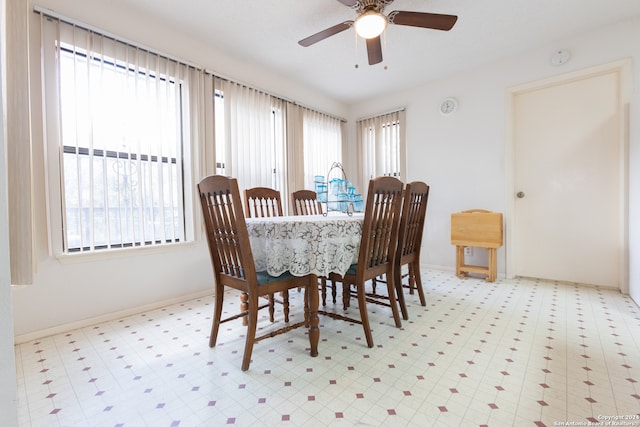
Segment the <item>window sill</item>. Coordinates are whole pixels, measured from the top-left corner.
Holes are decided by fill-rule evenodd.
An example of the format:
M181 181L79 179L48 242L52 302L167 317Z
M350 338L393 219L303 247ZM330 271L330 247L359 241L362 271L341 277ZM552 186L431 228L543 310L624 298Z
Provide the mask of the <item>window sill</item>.
M62 264L72 264L122 258L128 258L134 256L144 256L152 254L168 253L180 251L189 246L193 246L195 244L194 240L189 242L184 242L144 247L120 248L116 249L102 250L91 252L87 252L67 254L59 254L54 257Z

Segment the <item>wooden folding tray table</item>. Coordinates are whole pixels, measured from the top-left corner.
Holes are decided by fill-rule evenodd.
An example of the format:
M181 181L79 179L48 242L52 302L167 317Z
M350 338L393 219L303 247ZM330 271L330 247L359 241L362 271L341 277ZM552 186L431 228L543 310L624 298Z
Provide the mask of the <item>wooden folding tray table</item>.
M471 273L483 274L487 276L486 281L493 282L497 277L497 250L503 243L503 225L502 214L480 209L474 209L452 214L451 217L451 243L456 246L456 275L461 277ZM464 247L481 247L487 249L489 258L487 266L469 265L465 264L464 251Z

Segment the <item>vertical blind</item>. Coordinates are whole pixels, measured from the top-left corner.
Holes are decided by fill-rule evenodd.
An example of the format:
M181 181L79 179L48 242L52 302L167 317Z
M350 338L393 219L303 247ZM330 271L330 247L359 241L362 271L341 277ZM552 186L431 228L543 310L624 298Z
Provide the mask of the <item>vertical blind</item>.
M402 179L406 175L405 168L405 114L404 110L397 111L357 121L357 130L359 158L359 169L362 174L363 183L376 176L394 176Z
M277 189L284 193L304 188L313 189L313 176L326 174L332 162L341 162L343 128L345 124L340 119L297 105L244 85L220 78L213 78L215 82L215 93L211 97L215 111L216 156L218 164L224 164L223 174L237 177L240 188L263 186ZM283 198L283 204L287 204L289 198Z
M224 153L225 174L236 177L240 188L247 188L261 186L275 188L281 191L285 190L284 171L284 118L285 114L283 101L266 93L241 84L220 78L215 78L215 85L217 96L222 98L222 102L215 102L215 107L225 109L222 114L216 113L216 118L224 123L217 122L216 127L223 126L216 131L217 139L216 144L222 144L225 148L219 152Z
M342 124L340 120L318 112L304 109L303 114L304 167L305 175L304 187L307 189L314 189L314 175L320 175L325 176L328 172L332 164L336 162L342 163Z

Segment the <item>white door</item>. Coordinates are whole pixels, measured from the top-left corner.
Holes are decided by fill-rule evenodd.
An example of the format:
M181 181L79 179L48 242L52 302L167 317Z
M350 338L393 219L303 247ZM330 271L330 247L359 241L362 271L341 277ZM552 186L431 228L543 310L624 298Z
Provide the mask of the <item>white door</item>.
M514 97L514 186L515 190L513 252L514 275L615 287L620 287L620 275L621 239L620 234L623 160L621 134L620 76L617 71L603 73L517 93Z

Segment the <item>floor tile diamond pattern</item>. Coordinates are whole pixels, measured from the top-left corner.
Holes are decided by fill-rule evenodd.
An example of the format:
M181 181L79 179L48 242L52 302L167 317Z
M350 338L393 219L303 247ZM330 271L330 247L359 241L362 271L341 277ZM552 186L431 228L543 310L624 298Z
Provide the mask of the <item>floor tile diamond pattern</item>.
M612 289L529 279L499 280L493 284L477 278L458 278L450 272L428 269L423 276L428 305L421 307L417 295L406 295L410 319L398 330L387 307L369 306L375 346L366 348L361 327L325 317L320 318L321 339L318 358L309 358L308 338L303 328L255 344L250 371L240 371L245 329L239 320L222 325L216 348L208 348L213 297L197 299L15 346L18 375L18 402L21 426L244 426L267 425L313 426L354 425L389 426L499 426L512 425L553 426L568 422L597 424L608 417L623 416L631 426L640 426L640 309L630 298ZM302 294L292 292L291 322L301 318ZM225 299L229 312L238 310L237 295L231 291ZM272 327L265 312L258 327L265 331ZM326 309L342 312L341 306L328 302ZM355 300L348 311L357 315ZM282 313L277 312L275 322L282 323Z

